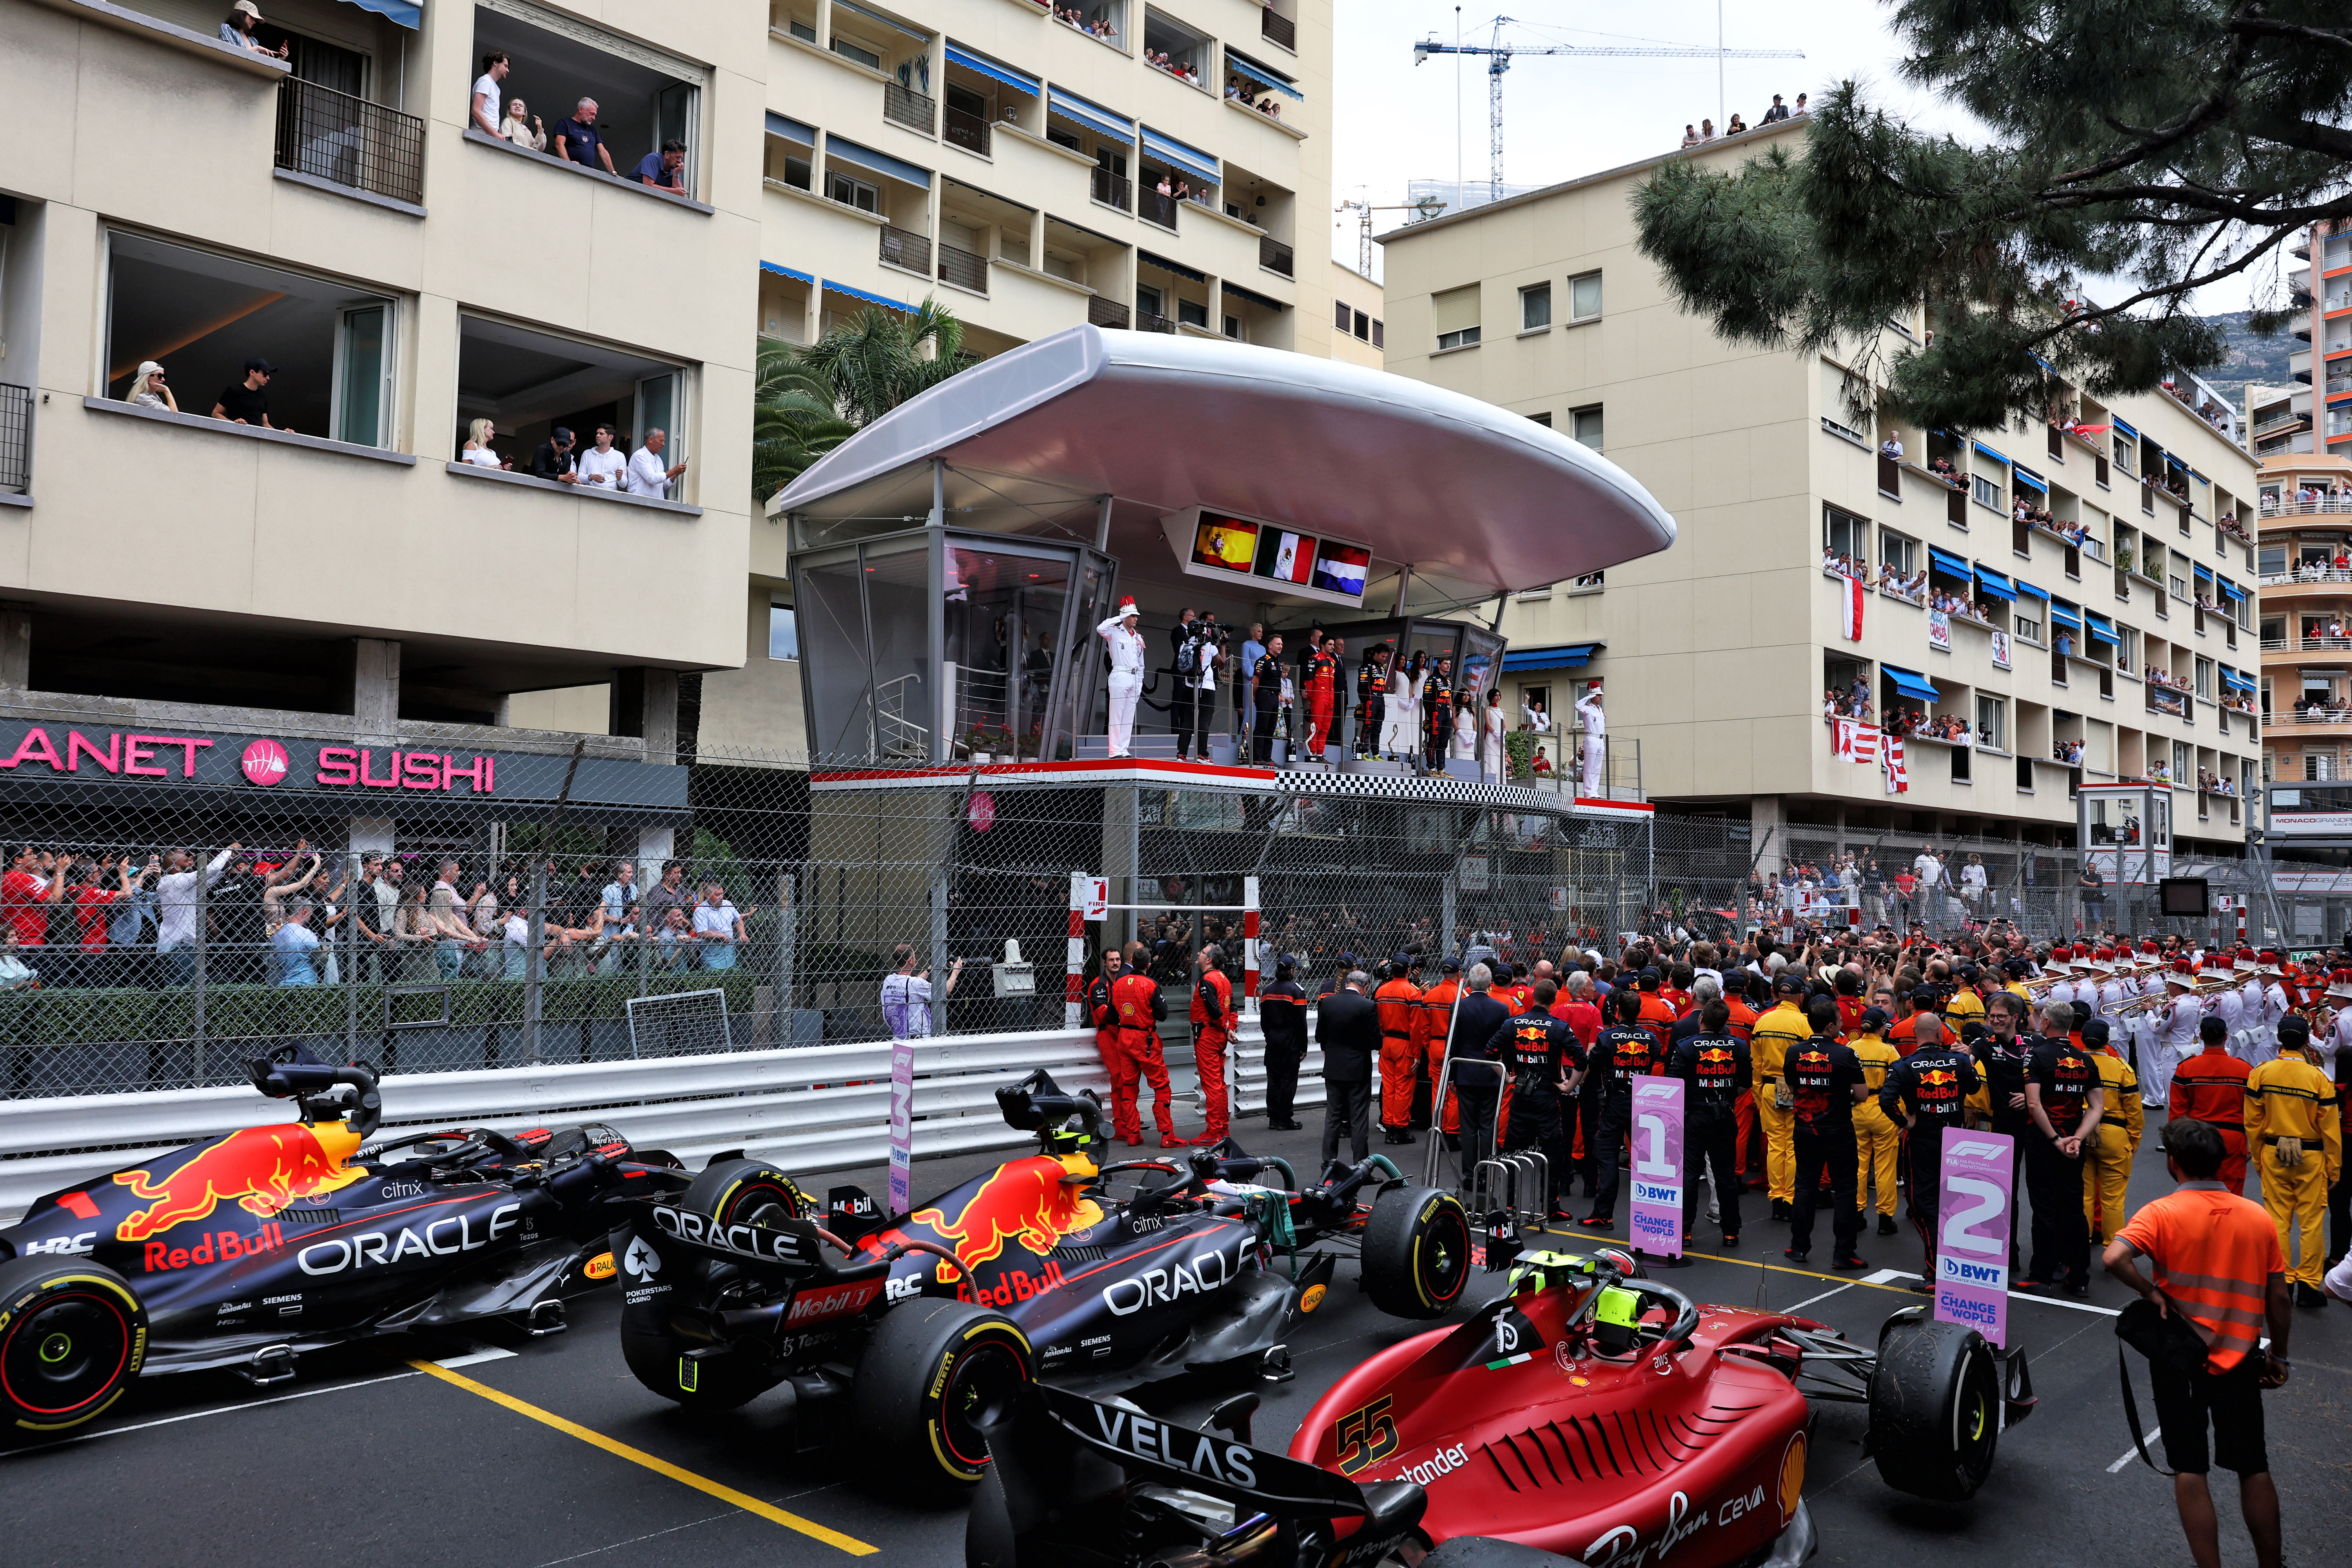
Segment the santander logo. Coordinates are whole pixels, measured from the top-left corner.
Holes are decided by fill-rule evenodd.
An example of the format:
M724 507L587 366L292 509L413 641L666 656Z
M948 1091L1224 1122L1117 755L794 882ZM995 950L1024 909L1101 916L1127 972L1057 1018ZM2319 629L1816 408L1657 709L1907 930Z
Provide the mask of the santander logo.
M265 787L279 784L290 771L290 758L282 745L273 740L257 739L249 743L242 754L241 766L245 777L252 784Z

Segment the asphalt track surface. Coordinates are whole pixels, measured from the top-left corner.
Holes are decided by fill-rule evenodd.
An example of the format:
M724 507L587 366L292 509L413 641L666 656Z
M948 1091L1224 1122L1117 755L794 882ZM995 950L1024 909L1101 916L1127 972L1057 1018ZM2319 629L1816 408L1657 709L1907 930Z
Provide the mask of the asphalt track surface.
M258 1391L223 1373L148 1380L80 1438L0 1455L0 1563L10 1568L235 1564L320 1561L554 1568L558 1564L826 1564L859 1556L928 1565L961 1562L962 1508L913 1505L831 1452L796 1454L788 1399L775 1393L723 1417L691 1417L638 1386L618 1354L616 1298L606 1292L573 1302L569 1332L536 1340L501 1322L463 1339L403 1338L305 1358L297 1380ZM2121 1414L2110 1312L2021 1295L2010 1304L2012 1337L2029 1350L2040 1409L2002 1438L1993 1480L1970 1505L1930 1505L1889 1490L1862 1454L1859 1408L1821 1405L1806 1490L1822 1540L1817 1563L2186 1563L2168 1481L2138 1463ZM2270 1452L2284 1506L2288 1563L2345 1562L2341 1521L2352 1509L2352 1307L2297 1311L2292 1382L2265 1399ZM1800 1309L1869 1343L1887 1312L1919 1300L1901 1279L1879 1281L1784 1265L1785 1229L1749 1214L1741 1248L1665 1276L1698 1300ZM1323 1388L1376 1349L1429 1327L1385 1318L1357 1292L1346 1261L1326 1305L1292 1337L1296 1381L1265 1388L1254 1437L1260 1447L1282 1448ZM1141 1403L1177 1420L1198 1420L1226 1388L1180 1383L1143 1393ZM1309 1167L1316 1132L1274 1134L1244 1122L1242 1142ZM1919 1249L1909 1232L1862 1243L1872 1270L1916 1268ZM971 1156L918 1165L918 1194L939 1192L994 1163ZM2227 1474L2218 1475L2225 1563L2252 1562ZM2169 1187L2151 1130L2132 1184L2135 1206ZM2087 1306L2113 1310L2128 1296L2100 1274ZM880 1172L818 1177L817 1187L849 1179L880 1192ZM1422 1149L1389 1151L1416 1173Z

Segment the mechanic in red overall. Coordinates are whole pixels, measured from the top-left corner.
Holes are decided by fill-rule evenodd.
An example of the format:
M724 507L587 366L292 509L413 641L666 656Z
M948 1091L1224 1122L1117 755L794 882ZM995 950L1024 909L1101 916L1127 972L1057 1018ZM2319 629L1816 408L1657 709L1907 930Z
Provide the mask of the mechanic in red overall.
M1094 1030L1097 1047L1110 1082L1115 1086L1120 1080L1123 1054L1118 1039L1118 1016L1110 987L1122 968L1118 949L1112 947L1103 952L1098 972L1087 984L1083 997L1082 1015ZM1115 1110L1114 1131L1120 1135L1133 1134L1129 1142L1140 1144L1139 1131L1133 1122L1118 1122Z
M1111 983L1110 993L1118 1025L1118 1042L1122 1059L1112 1087L1115 1125L1132 1146L1141 1142L1138 1087L1139 1075L1151 1086L1155 1099L1155 1120L1161 1134L1160 1148L1184 1148L1185 1141L1176 1136L1172 1093L1155 1024L1166 1019L1166 1004L1158 985L1143 970L1149 956L1143 943L1131 941L1125 949L1123 972Z
M2242 1197L2248 1161L2244 1131L2245 1087L2252 1069L2245 1061L2231 1054L2227 1047L2229 1025L2218 1016L2207 1016L2199 1025L2202 1050L2180 1062L2174 1074L2168 1102L2170 1118L2185 1117L2210 1124L2223 1140L2224 1154L2218 1178L2227 1190Z
M1444 1082L1445 1058L1455 1005L1464 989L1459 959L1446 959L1441 963L1442 981L1423 993L1416 1011L1414 1029L1420 1041L1429 1080L1433 1087ZM1459 1096L1447 1088L1440 1121L1447 1148L1459 1149ZM1454 1049L1465 1058L1475 1056L1481 1048L1481 1042L1454 1041Z
M1203 947L1194 960L1198 971L1189 1016L1193 1026L1196 1068L1204 1100L1207 1126L1203 1134L1192 1141L1196 1143L1213 1145L1223 1141L1229 1133L1228 1070L1227 1051L1234 1023L1231 979L1222 972L1223 949L1213 943Z
M1332 742L1332 721L1343 643L1341 637L1327 637L1307 662L1306 675L1306 698L1308 713L1308 732L1305 750L1307 760L1321 761L1324 750Z
M1381 1089L1381 1118L1384 1144L1413 1144L1416 1141L1410 1129L1420 1051L1415 1043L1426 1037L1414 1027L1424 996L1408 976L1412 961L1400 952L1383 967L1387 977L1374 994L1381 1041L1380 1068Z

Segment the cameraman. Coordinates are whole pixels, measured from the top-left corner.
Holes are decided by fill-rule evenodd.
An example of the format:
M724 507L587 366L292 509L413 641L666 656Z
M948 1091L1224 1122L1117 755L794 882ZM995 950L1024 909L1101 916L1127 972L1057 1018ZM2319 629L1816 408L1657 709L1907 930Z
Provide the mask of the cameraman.
M1223 649L1227 633L1208 611L1195 620L1188 609L1176 655L1176 693L1171 708L1171 726L1176 735L1180 761L1196 749L1199 761L1208 762L1208 734L1215 715L1218 690L1227 660Z

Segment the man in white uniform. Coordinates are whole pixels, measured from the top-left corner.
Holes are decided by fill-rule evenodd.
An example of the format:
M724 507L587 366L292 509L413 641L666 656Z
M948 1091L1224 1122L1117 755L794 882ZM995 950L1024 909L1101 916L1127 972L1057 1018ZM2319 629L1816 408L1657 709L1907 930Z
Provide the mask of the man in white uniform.
M1101 623L1096 629L1108 645L1112 666L1108 678L1108 749L1111 758L1129 757L1135 712L1141 688L1146 646L1138 627L1139 614L1131 596L1121 599L1118 614Z
M2132 1018L2139 1050L2138 1066L2144 1110L2163 1109L2168 1100L2173 1058L2162 1045L2164 1013L2160 1003L2137 1010ZM2163 997L2166 994L2165 967L2155 942L2144 938L2137 957L2137 989L2142 997Z
M2253 1035L2255 1066L2274 1058L2278 1055L2278 1026L2289 1014L2292 1005L2283 983L2284 978L2281 953L2266 949L2261 955L2255 981L2250 984L2259 986L2259 992L2247 1009L2247 1026Z
M1608 781L1606 770L1606 726L1601 683L1597 679L1589 683L1585 695L1575 702L1575 711L1582 731L1582 763L1581 792L1590 796L1605 796Z
M2161 1089L2168 1100L2169 1083L2179 1063L2202 1048L2199 1030L2206 1009L2195 994L2195 981L2189 959L2176 959L2163 977L2170 996L2160 1011L2161 1035L2153 1071L2143 1075L2143 1081ZM2160 1084L2154 1082L2160 1072Z

